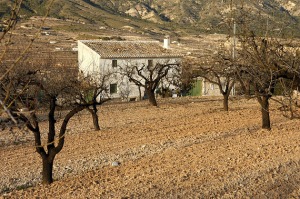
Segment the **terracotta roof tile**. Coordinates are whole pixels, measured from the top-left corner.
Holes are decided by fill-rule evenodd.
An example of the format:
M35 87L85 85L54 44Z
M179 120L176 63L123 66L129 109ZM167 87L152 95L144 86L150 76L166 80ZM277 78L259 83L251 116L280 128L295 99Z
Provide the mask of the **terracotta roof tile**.
M175 58L182 57L182 55L171 50L163 48L161 43L157 41L111 41L91 40L83 40L85 41L80 41L98 53L103 58L111 58L109 59L116 58Z

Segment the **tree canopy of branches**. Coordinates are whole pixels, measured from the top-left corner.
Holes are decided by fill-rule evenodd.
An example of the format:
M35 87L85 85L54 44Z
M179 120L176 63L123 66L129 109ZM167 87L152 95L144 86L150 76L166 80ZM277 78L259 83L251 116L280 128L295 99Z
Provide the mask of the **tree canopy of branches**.
M255 23L259 23L259 30L253 29L249 20L247 13L243 11L237 21L239 27L239 40L241 47L237 49L239 54L240 76L246 80L240 81L242 85L245 82L250 82L254 90L257 99L261 107L262 117L262 128L267 129L271 129L269 105L269 99L274 95L275 87L278 83L280 79L286 79L293 80L293 88L299 86L300 63L299 52L300 54L299 42L291 35L282 34L280 27L269 27L264 25L262 20L258 17ZM288 29L288 24L282 28ZM246 88L245 84L243 87Z
M31 48L35 40L39 37L41 29L50 10L53 0L49 1L45 16L42 20L40 27L33 36L28 36L22 40L22 44L18 43L13 33L15 27L20 18L20 10L23 0L12 1L10 17L1 16L1 25L5 24L0 36L0 109L0 116L5 111L11 119L17 125L24 124L34 134L35 146L36 150L42 159L42 183L48 184L53 182L52 174L54 158L62 149L64 145L66 131L69 120L77 113L87 108L92 110L96 115L96 106L99 105L110 99L102 95L107 89L106 76L96 82L87 84L88 80L84 79L79 80L74 72L70 71L66 71L71 64L67 63L61 68L54 67L55 65L54 61L50 58L45 62L41 62L37 55L30 58ZM62 122L56 114L57 110L67 106L67 112L64 116ZM41 128L40 122L44 122L45 114L47 114L48 130ZM87 92L92 93L91 98L87 95ZM18 44L18 46L13 45Z
M0 35L0 71L1 69L0 78L0 89L1 93L0 104L0 114L2 114L3 110L10 116L13 121L15 121L11 114L9 110L9 106L11 105L11 96L9 95L10 91L10 87L7 81L3 80L9 75L14 72L18 63L22 61L27 55L35 40L39 37L41 28L43 25L47 16L48 16L49 12L54 0L49 1L46 10L45 15L41 22L40 28L36 32L29 40L22 40L22 47L18 46L14 46L15 40L16 40L13 33L18 21L20 20L20 13L23 0L18 0L10 2L10 12L9 16L3 15L0 19L0 24L4 26ZM7 55L9 50L18 48L19 52L13 54L13 57L9 56L8 59L11 61L7 62Z
M99 127L97 113L97 107L110 99L106 94L109 87L108 81L110 74L100 76L96 79L91 79L90 77L78 78L76 68L69 63L64 63L65 65L59 67L55 66L55 60L50 57L44 62L38 62L35 57L26 56L19 62L17 66L2 79L1 90L6 92L1 92L1 98L5 100L9 105L9 110L18 123L22 122L34 134L35 145L36 151L42 159L42 183L49 184L53 182L52 176L54 159L64 146L65 136L66 131L69 120L77 113L85 109L91 110L93 114L93 120ZM42 122L48 122L48 130L40 127ZM64 110L65 114L62 118L58 117L57 111Z
M98 74L93 76L79 77L79 79L81 83L81 88L80 86L81 92L80 99L85 104L91 104L91 106L88 106L87 109L91 114L93 119L94 129L97 130L95 131L100 130L99 119L97 114L98 110L98 106L111 99L109 95L107 94L109 93L110 79L114 74L113 72L107 72L103 74Z
M223 51L219 51L219 53L206 56L198 58L193 58L186 61L194 70L194 76L203 78L207 81L218 86L220 93L223 97L223 110L228 111L230 106L228 105L229 97L234 86L236 78L236 67L233 61L230 57L232 55L227 55Z
M189 94L190 91L193 87L195 82L195 78L197 78L197 73L196 73L191 65L192 60L188 59L190 58L184 58L181 64L181 69L180 71L178 81L179 79L178 86L181 90L181 94L184 96Z
M150 62L147 64L130 63L123 67L119 67L120 73L124 76L128 78L130 82L132 82L138 86L144 88L149 100L150 104L154 106L158 105L155 95L155 91L159 85L163 81L169 82L176 81L174 77L177 77L180 70L180 64L177 62L172 62L169 60L165 61L157 61L156 63Z

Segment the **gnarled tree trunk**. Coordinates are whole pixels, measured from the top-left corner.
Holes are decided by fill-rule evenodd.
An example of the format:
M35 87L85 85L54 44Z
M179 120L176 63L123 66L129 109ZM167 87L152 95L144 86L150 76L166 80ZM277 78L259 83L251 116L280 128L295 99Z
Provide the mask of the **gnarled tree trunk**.
M267 96L262 96L259 101L261 106L262 120L262 127L263 129L267 129L270 130L271 128L270 118L269 109L269 97Z
M56 134L55 125L56 121L54 117L55 107L55 98L52 98L50 103L49 120L49 124L48 141L46 147L42 146L41 137L41 132L39 126L38 119L35 113L31 113L31 119L29 119L25 116L21 114L21 119L26 122L26 126L34 133L36 149L37 153L41 156L42 160L42 184L51 184L53 181L53 165L55 156L61 151L64 145L64 138L68 122L75 114L83 110L86 106L78 106L71 110L65 117L60 129L59 138L57 146L55 146L55 132Z
M138 86L139 94L139 99L141 102L142 98L141 86Z
M97 131L101 130L100 129L99 120L97 113L97 109L95 106L93 109L87 108L90 113L91 113L93 120L94 129Z
M53 167L54 159L55 155L51 156L47 155L42 155L42 166L43 164L42 171L42 183L45 184L51 184L53 181L52 172L53 174Z
M149 102L151 105L156 106L157 106L157 102L155 97L155 93L154 90L150 89L147 89L146 92L148 96Z
M234 84L235 82L230 80L230 78L227 78L226 81L226 85L224 91L223 89L222 82L220 78L218 80L218 85L222 95L223 95L223 107L224 111L228 111L229 109L229 97L232 90L234 86Z
M229 94L225 93L227 94L223 94L223 107L224 111L228 111L229 109Z

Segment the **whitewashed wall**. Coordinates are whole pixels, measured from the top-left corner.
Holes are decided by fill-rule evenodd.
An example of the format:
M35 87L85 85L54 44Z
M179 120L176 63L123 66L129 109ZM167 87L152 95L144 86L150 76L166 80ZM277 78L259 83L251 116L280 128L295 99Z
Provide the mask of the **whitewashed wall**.
M83 76L92 75L96 76L100 74L104 74L108 72L116 72L111 78L109 83L114 84L116 83L118 87L117 89L117 93L110 96L113 98L121 98L121 92L125 93L129 91L129 98L139 98L139 91L138 86L133 83L134 82L129 82L128 77L125 77L118 73L118 67L126 67L132 65L142 66L143 64L148 66L148 60L153 60L153 66L157 63L178 63L181 59L163 59L151 58L119 59L101 59L100 55L88 47L82 42L78 41L78 50L79 70L83 72ZM112 67L112 60L117 60L117 68ZM143 98L144 93L144 89L145 88L141 87L141 93ZM173 76L172 75L172 71L170 71L169 77Z
M99 67L100 55L98 54L94 51L81 42L79 40L78 43L78 56L79 68L79 72L81 72L86 76L90 74L98 72L99 74Z
M129 98L138 98L139 96L139 91L138 86L133 83L134 82L129 82L128 77L124 77L121 75L117 73L115 79L110 83L117 83L118 85L118 93L112 96L113 97L117 98L121 97L120 93L128 89L128 84L130 93L129 94ZM162 59L146 58L148 59L143 58L139 59L138 58L134 59L115 59L117 62L118 67L137 66L148 65L148 60L153 60L153 65L154 65L158 63L178 63L179 59ZM107 71L116 70L118 73L117 68L112 68L112 61L113 59L100 59L100 63L99 64L102 69L103 67L103 71ZM143 97L145 91L143 87L141 87L141 93ZM172 71L167 75L172 78ZM175 88L175 87L171 85L171 88ZM142 80L141 81L144 83Z
M220 90L217 84L214 84L204 80L202 86L202 92L203 96L221 96L222 94L221 95Z
M205 96L222 96L222 95L220 91L219 86L216 84L211 83L205 80L203 80L202 89L202 95ZM235 89L233 86L233 88L230 95L234 95L234 91ZM225 85L224 83L223 90L225 86Z

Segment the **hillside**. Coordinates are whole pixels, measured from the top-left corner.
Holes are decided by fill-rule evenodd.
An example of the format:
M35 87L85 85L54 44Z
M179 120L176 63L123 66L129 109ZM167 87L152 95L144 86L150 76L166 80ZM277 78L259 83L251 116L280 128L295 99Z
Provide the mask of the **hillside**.
M65 1L55 1L52 7L50 16L54 17L98 24L110 27L116 27L132 23L132 27L138 26L137 23L153 22L155 24L161 24L169 26L172 28L180 28L185 27L191 29L209 31L219 31L219 24L227 18L237 15L236 7L240 8L243 6L245 10L251 10L253 16L260 12L264 18L267 19L270 24L284 21L284 23L293 24L293 28L299 29L300 9L300 0L293 0L289 1L283 0L244 0L242 5L241 0L233 0L232 5L230 0L217 0L213 1L207 0L174 0L170 1L162 0L130 0L126 1L120 0L67 0ZM45 8L48 1L42 0L37 1L25 0L23 4L23 13L25 16L38 15L45 13ZM8 0L0 0L0 15L6 14L7 8Z

